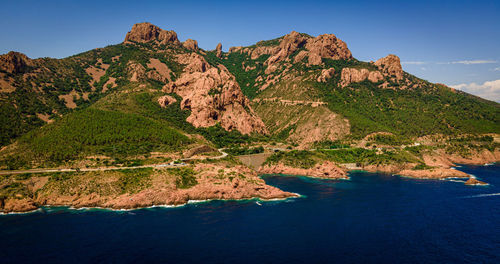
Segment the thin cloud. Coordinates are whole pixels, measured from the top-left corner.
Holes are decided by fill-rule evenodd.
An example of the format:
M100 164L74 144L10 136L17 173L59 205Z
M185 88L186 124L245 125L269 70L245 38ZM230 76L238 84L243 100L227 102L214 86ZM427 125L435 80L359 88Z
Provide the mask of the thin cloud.
M454 61L450 63L453 64L462 64L466 65L481 64L487 64L496 63L499 61L491 60L463 60L461 61Z
M403 65L422 65L427 64L427 62L419 61L409 61L407 62L402 62Z
M500 71L500 67L495 67L497 68L492 69L492 71Z
M455 89L461 90L468 93L493 101L500 102L500 79L497 80L487 81L482 84L472 83L465 83L449 86Z

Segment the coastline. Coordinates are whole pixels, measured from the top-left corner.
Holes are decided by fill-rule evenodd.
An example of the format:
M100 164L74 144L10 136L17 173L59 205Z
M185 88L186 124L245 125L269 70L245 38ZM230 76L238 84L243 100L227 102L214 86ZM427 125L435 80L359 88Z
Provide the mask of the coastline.
M195 186L185 189L179 189L169 185L161 184L149 187L139 192L102 196L95 193L85 194L64 195L53 191L46 193L37 191L35 197L27 198L10 197L1 201L1 215L37 212L40 208L49 207L67 207L75 210L98 209L118 211L125 211L159 207L172 208L200 202L208 202L216 200L225 201L245 201L249 200L268 201L283 200L300 197L300 194L287 192L267 184L259 175L266 174L274 174L295 175L321 179L346 180L350 179L348 173L360 169L347 169L325 160L308 169L287 166L282 163L260 167L256 172L242 166L227 167L211 164L198 164L193 168L201 173L197 177L198 182ZM485 186L489 184L479 180L474 176L456 169L459 165L450 162L451 158L440 156L441 166L428 169L414 170L415 164L382 165L376 166L370 165L361 167L361 171L387 173L406 178L414 179L449 180L458 179L466 185L475 186ZM478 165L487 166L497 162L498 151L487 159L455 159L466 165ZM220 178L221 170L230 175L243 175L239 177L232 176L225 178ZM154 172L160 174L161 169Z
M111 212L131 212L139 210L159 208L171 209L175 208L179 208L194 204L208 203L216 201L228 202L232 201L239 202L250 202L254 201L263 202L276 202L285 201L290 199L294 199L304 197L298 193L291 193L295 195L289 197L281 198L272 198L268 199L256 197L247 198L239 199L217 199L195 200L189 200L188 202L181 204L161 204L148 206L144 207L124 208L100 207L101 206L89 207L79 207L64 205L47 205L41 206L33 210L25 211L0 212L0 216L32 214L33 213L42 212L48 209L60 209L72 211L86 211L99 210Z

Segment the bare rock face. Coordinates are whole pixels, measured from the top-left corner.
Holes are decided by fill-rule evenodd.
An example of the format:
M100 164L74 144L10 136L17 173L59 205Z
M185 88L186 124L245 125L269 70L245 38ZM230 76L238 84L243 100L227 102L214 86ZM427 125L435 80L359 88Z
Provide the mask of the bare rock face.
M399 57L396 56L396 55L390 54L389 55L376 61L374 64L375 65L380 69L385 76L393 77L396 81L399 81L403 79L403 72Z
M164 30L150 23L144 22L146 23L140 23L133 25L132 29L127 34L124 42L139 42L143 43L153 41L157 41L161 44L175 44L179 45L180 43L177 37L177 35L174 31L170 31Z
M220 43L218 43L216 47L216 56L219 58L223 57L222 56L222 44Z
M139 63L129 62L127 69L128 73L130 77L129 81L135 82L139 81L145 78L146 76L146 70L144 66L143 66ZM148 77L153 77L151 76L150 76Z
M3 55L0 55L0 69L7 72L12 73L19 73L23 72L26 68L27 66L31 65L31 59L30 59L25 55L21 53L12 51L8 53Z
M331 68L327 69L323 69L320 75L317 79L318 82L325 82L332 78L335 72L335 70L334 68Z
M215 67L208 64L203 57L195 53L189 55L184 54L178 55L178 61L183 64L187 64L182 75L173 83L165 85L164 92L175 92L184 99L181 102L181 108L191 110L191 115L186 119L196 127L207 127L212 126L219 122L223 128L229 131L235 129L244 134L248 134L254 132L263 133L267 132L264 124L260 118L256 116L249 104L249 100L243 94L233 75L222 65Z
M378 71L370 71L366 69L344 68L342 69L340 85L344 87L352 83L363 82L361 81L368 80L375 83L380 81L384 79L383 75Z
M195 52L199 50L198 44L196 40L188 39L187 39L182 45L187 49Z
M311 39L307 40L306 48L309 52L309 64L313 65L317 65L321 64L321 58L328 58L336 60L342 59L346 60L352 58L352 55L350 51L347 47L346 43L339 39L333 34L324 34Z
M267 165L259 169L259 173L264 174L279 174L298 175L302 175L315 178L334 179L349 179L346 172L342 169L337 166L333 163L329 161L324 161L326 162L316 164L315 166L309 169L297 168L288 166L281 163L276 164L271 166Z
M332 34L326 34L318 36L314 38L293 31L281 39L279 46L263 46L255 48L252 52L252 58L254 59L263 54L269 54L271 55L266 62L267 65L272 65L278 62L288 59L289 56L299 49L303 49L294 57L294 63L300 62L306 57L308 57L308 65L318 65L322 64L322 58L328 58L336 60L343 59L347 60L352 58L352 55L345 42L337 38Z
M267 59L266 64L268 65L276 63L285 59L298 49L304 45L307 39L299 33L295 31L293 31L289 34L284 36L279 45L279 48L276 53Z
M158 102L161 107L164 108L171 104L172 104L178 101L173 97L168 95L166 95L159 98L158 97Z

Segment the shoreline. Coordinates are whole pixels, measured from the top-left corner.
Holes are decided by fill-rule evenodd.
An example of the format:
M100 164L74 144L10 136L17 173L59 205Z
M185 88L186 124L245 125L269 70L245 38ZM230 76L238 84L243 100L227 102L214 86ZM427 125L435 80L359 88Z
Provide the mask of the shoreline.
M289 173L288 168L283 170L284 166L278 166L280 172L272 172L272 168L268 167L264 170L259 170L259 178L265 175L286 175L324 180L350 180L349 173L358 171L370 173L384 173L408 179L435 180L455 182L459 182L471 186L489 186L489 184L479 181L474 175L466 173L456 169L461 167L461 165L472 166L491 166L497 164L498 162L479 164L475 163L471 164L462 163L446 169L455 171L462 175L454 176L450 175L438 176L421 176L417 177L410 175L401 174L402 170L394 172L390 171L391 166L379 166L375 169L382 169L374 171L375 167L349 170L345 170L346 174L335 175L336 177L330 174L329 177L322 177L317 175L317 173L310 173L310 175ZM238 201L242 202L255 200L263 202L282 201L290 199L304 197L297 193L287 192L279 189L280 193L289 195L290 196L265 199L257 196L244 198L212 199L203 199L199 200L195 199L189 200L183 203L175 204L156 204L148 206L144 206L116 208L112 205L108 207L102 206L77 206L61 204L56 204L52 205L48 204L40 206L32 210L26 211L20 211L0 212L0 215L29 214L42 211L46 208L56 207L65 208L78 211L87 210L104 210L117 212L130 211L152 208L176 208L185 206L190 204L203 203L214 201ZM428 173L428 170L422 170L418 173ZM338 167L335 167L335 171L337 172ZM273 188L278 188L273 186Z
M62 205L47 205L41 206L33 210L21 212L0 212L0 216L17 215L26 215L44 211L51 208L68 210L69 211L86 211L99 210L111 212L130 212L140 210L159 208L168 209L180 208L189 205L207 203L218 201L224 202L228 202L232 201L237 202L248 202L257 201L266 203L267 202L279 202L303 197L305 196L298 193L291 193L294 195L289 197L283 198L274 198L268 199L256 197L239 199L217 199L195 200L189 200L188 202L181 204L172 205L166 204L155 205L143 207L129 208L121 208L117 209L109 207L102 207L98 206L94 207L78 207Z

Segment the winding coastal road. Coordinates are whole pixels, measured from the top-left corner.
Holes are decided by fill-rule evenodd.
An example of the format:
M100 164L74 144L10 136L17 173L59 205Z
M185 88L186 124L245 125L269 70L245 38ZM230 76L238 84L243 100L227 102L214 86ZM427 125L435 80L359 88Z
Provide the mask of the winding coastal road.
M186 161L198 160L213 159L220 159L224 158L229 155L221 149L217 149L222 155L214 157L190 158L180 159L181 163L169 162L171 163L153 164L145 165L129 167L110 167L88 168L52 168L40 169L18 170L6 170L0 171L0 175L24 174L43 173L71 172L81 171L82 172L100 171L121 170L126 170L146 168L171 168L182 167L187 166Z

